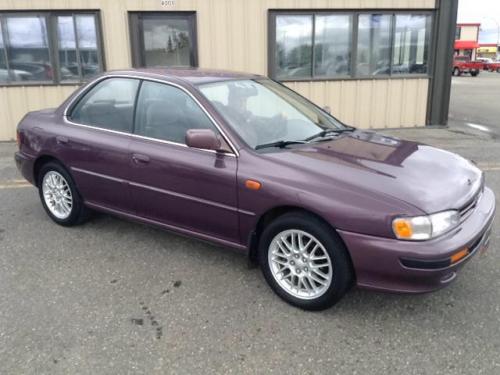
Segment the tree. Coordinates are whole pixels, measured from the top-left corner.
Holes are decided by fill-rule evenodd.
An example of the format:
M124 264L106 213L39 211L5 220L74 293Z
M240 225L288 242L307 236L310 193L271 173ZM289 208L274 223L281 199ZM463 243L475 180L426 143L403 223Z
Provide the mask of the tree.
M172 52L173 50L173 44L171 36L169 36L167 44L167 52Z
M182 46L180 44L179 35L176 31L173 36L173 39L174 49L178 49L179 47L179 50Z

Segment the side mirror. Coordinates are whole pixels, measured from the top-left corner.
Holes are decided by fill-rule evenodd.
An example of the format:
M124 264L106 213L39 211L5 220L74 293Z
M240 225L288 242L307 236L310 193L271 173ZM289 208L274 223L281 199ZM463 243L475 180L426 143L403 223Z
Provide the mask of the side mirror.
M190 147L202 149L212 150L216 151L221 149L221 142L212 129L191 129L186 132L185 142L186 141L186 146Z

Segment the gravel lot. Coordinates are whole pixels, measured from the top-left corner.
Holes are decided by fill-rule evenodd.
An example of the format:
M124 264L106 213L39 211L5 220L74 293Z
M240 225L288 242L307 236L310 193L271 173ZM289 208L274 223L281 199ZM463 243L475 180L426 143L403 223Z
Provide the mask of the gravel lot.
M305 312L289 306L276 297L265 283L259 269L247 269L246 258L218 247L101 214L83 226L69 229L55 226L43 212L36 190L21 181L13 163L14 143L2 143L0 150L0 372L8 374L149 373L212 374L218 373L439 374L500 374L500 232L497 219L490 248L485 255L476 257L463 269L455 283L440 292L416 296L393 295L353 290L335 308L319 313ZM454 78L452 120L448 129L406 129L387 132L452 150L476 161L486 172L488 184L500 198L500 149L496 133L498 108L489 104L500 100L500 74L483 73L478 78L464 77ZM487 125L489 132L468 126L468 122ZM489 100L471 97L470 90L475 90ZM466 103L472 103L473 110L467 111Z

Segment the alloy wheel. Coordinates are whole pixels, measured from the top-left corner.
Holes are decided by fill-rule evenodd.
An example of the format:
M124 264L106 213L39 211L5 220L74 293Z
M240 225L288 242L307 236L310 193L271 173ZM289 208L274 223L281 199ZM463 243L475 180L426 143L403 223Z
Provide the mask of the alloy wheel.
M51 214L55 216L58 219L62 220L66 219L70 216L73 206L73 198L71 190L67 181L61 174L55 171L51 170L44 175L42 183L42 189L44 201Z
M332 283L333 273L333 269L332 262L328 253L323 245L311 234L301 230L293 229L280 232L274 237L269 246L268 256L268 260L271 272L277 283L288 293L297 298L307 300L318 298L326 292Z

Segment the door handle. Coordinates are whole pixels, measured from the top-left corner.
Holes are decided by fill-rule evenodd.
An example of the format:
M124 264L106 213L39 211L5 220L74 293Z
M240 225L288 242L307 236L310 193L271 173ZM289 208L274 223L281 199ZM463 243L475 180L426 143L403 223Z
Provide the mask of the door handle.
M67 137L63 136L57 136L56 138L56 142L61 145L65 145L69 143L69 139Z
M136 163L139 163L146 164L150 162L150 157L146 155L142 154L135 154L135 152L132 156L132 160Z

